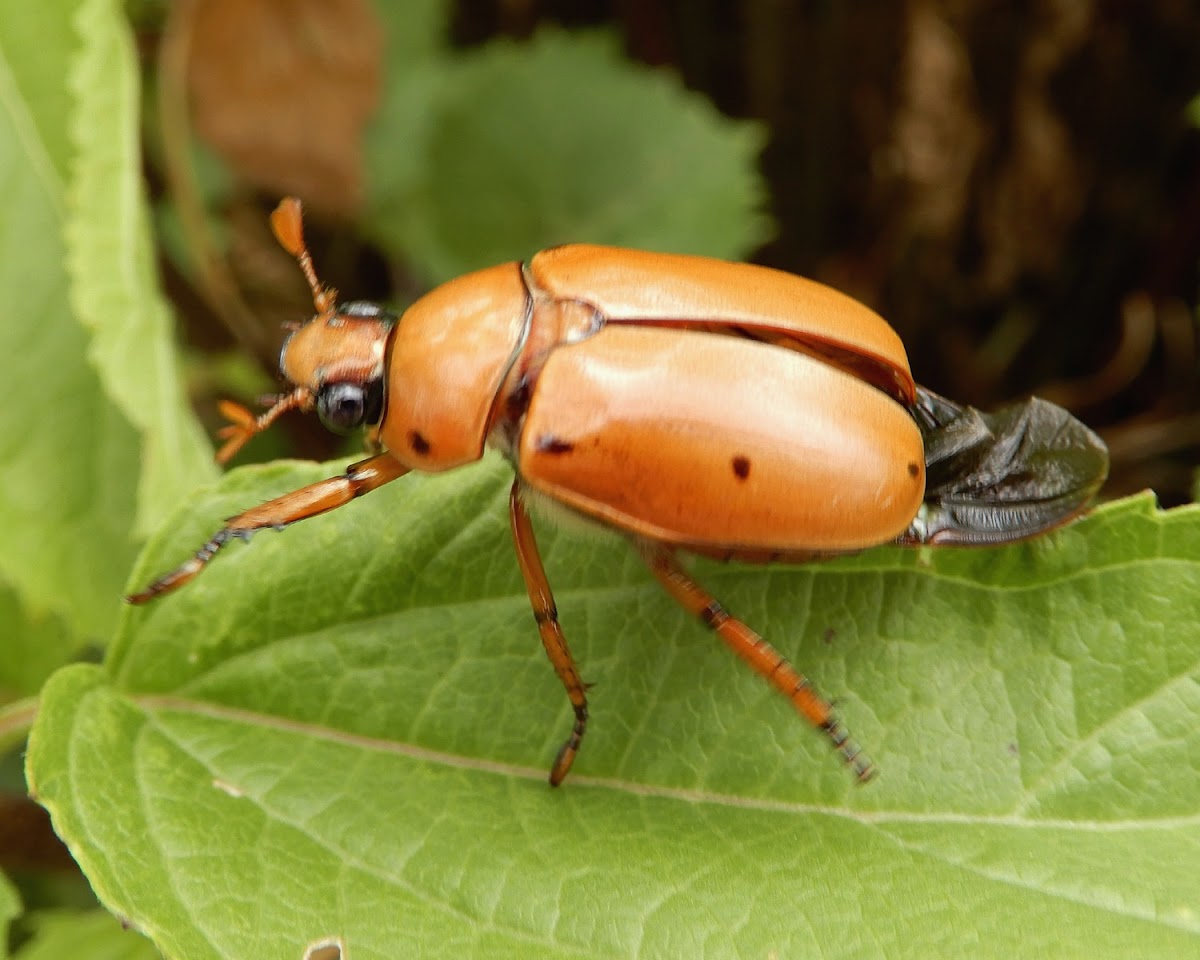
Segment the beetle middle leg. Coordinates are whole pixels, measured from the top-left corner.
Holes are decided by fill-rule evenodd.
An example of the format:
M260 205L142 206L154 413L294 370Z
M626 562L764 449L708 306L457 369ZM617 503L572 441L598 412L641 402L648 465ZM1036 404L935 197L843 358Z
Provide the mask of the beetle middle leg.
M406 474L410 470L386 453L350 465L343 474L292 491L228 519L225 526L200 548L193 557L174 570L158 578L141 591L124 598L131 604L141 604L182 587L200 573L220 548L232 539L244 539L256 531L265 528L278 528L340 507L354 499Z
M787 698L801 715L826 734L861 783L874 776L874 768L838 719L831 704L814 689L808 679L801 674L761 636L725 611L719 602L683 571L673 553L657 545L643 543L641 552L651 571L668 593L683 607L716 632L727 645Z
M586 728L588 713L586 686L581 679L560 624L552 592L540 556L530 518L521 497L519 480L515 480L510 493L510 520L518 561L544 648L570 700L575 716L571 734L559 750L549 776L551 786L558 786L567 775L579 750Z

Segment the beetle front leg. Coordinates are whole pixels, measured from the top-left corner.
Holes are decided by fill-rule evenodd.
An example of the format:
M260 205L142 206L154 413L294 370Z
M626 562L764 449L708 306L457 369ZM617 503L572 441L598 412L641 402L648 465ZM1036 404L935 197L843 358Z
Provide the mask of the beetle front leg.
M851 739L829 703L812 686L809 680L801 674L761 636L725 611L719 602L683 571L673 553L657 545L643 543L641 552L651 571L668 593L682 606L716 632L727 645L787 698L801 715L826 734L861 783L874 776L874 768L855 741Z
M381 454L349 466L343 475L315 483L283 495L228 519L225 526L200 548L192 558L174 570L157 579L144 589L125 598L130 604L142 604L181 587L198 575L221 547L234 538L247 539L253 532L267 527L278 528L340 507L354 499L406 474L410 470L388 454Z
M586 728L588 713L586 686L581 679L559 622L553 595L539 554L531 521L520 495L520 482L515 479L510 494L510 520L518 561L544 648L567 694L576 715L572 732L559 751L550 772L549 781L552 786L558 786L568 774L580 747Z

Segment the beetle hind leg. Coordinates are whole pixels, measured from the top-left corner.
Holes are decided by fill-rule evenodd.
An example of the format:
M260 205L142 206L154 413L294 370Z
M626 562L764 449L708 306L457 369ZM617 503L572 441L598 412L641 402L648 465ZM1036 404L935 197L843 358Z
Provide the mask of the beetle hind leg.
M652 573L668 593L683 607L716 632L727 645L787 698L796 710L815 727L823 731L860 783L873 778L875 768L843 726L830 703L815 690L808 679L799 672L761 636L727 612L717 600L683 571L673 553L656 545L644 544L641 552Z
M558 786L568 774L580 748L588 720L587 685L582 681L559 622L555 602L538 550L530 518L521 497L519 480L515 480L510 492L510 522L519 565L542 642L548 656L568 695L575 717L571 733L558 752L548 779L552 786Z

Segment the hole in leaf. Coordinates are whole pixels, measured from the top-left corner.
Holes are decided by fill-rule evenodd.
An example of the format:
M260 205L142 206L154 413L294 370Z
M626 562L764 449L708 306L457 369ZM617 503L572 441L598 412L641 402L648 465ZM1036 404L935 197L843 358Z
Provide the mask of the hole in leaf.
M303 956L303 960L342 960L344 953L341 938L327 938L313 943L307 947Z

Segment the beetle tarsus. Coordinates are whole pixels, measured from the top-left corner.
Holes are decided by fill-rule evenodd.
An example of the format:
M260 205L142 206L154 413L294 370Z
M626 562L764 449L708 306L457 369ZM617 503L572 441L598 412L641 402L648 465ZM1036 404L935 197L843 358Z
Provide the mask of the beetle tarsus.
M588 710L586 702L575 707L575 721L571 734L561 747L552 766L549 777L550 786L559 786L569 773L582 742L586 727L588 716Z
M850 737L847 731L835 714L830 714L829 718L822 727L847 766L852 770L859 784L863 784L874 778L876 769L871 760L865 755L857 742Z
M219 531L197 551L188 561L169 573L158 578L141 591L123 597L126 602L135 605L141 605L162 595L180 588L197 576L222 546L235 536L248 538L250 531L240 531L226 527Z
M873 780L876 774L876 768L870 760L860 754L854 757L847 758L847 763L851 768L855 775L857 783L861 785L865 784Z

